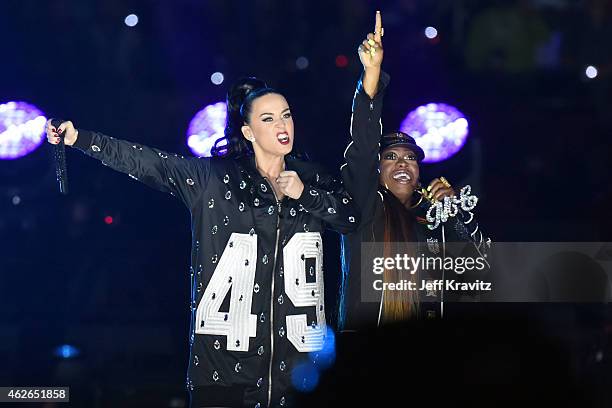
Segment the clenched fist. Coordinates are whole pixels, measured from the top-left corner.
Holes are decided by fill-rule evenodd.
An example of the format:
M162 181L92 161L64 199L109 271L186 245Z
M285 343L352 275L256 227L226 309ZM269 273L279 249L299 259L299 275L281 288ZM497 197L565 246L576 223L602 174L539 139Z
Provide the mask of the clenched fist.
M64 135L64 143L69 146L73 145L76 141L78 136L78 132L71 121L62 122L60 126L57 128L51 125L51 118L47 122L46 129L47 139L49 143L54 144L59 144L60 140L60 135Z
M300 197L304 189L304 185L298 175L295 171L282 171L276 181L276 183L283 194L290 197L290 198L297 199Z

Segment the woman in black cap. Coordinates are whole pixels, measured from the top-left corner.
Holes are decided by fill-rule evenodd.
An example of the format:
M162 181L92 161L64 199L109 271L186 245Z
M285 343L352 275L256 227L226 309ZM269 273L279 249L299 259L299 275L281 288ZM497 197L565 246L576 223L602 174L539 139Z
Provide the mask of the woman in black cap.
M445 177L436 178L423 190L419 180L419 163L424 159L424 152L409 135L401 132L386 133L381 137L381 115L383 94L390 77L380 69L383 58L382 38L383 31L380 13L377 13L375 29L359 47L358 52L364 71L354 96L351 132L352 140L345 152L346 163L342 167L342 176L346 189L353 198L361 219L358 231L343 236L342 246L343 267L339 300L339 329L347 330L407 319L422 315L429 318L439 316L444 312L444 301L450 299L442 287L433 285L426 290L417 290L428 277L434 280L443 276L436 276L438 272L417 270L412 274L406 274L398 268L385 266L373 272L373 264L366 262L381 255L388 259L400 251L409 255L447 256L447 242L470 242L471 255L485 257L484 250L489 244L480 231L471 211L478 199L470 195L469 186L461 190L460 198ZM400 283L404 280L412 280L415 286L397 285L390 287L389 283ZM382 247L367 246L371 243L382 243ZM473 279L475 274L463 278Z

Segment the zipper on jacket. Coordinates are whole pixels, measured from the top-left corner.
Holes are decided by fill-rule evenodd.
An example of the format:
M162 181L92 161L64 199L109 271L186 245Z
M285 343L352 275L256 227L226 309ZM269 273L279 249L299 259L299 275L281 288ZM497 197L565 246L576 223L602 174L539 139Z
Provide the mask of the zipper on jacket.
M275 287L275 277L277 260L280 231L280 222L281 204L272 186L269 182L267 178L263 178L269 186L274 195L277 205L277 213L276 236L274 256L273 267L271 290L270 315L270 359L269 366L268 389L268 398L267 407L270 407L271 403L272 389L272 374L274 350L274 315L273 311L274 307Z

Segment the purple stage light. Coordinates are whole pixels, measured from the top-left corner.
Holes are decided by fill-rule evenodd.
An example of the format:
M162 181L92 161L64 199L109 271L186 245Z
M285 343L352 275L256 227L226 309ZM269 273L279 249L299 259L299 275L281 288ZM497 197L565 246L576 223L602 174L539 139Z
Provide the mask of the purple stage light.
M24 156L30 153L40 146L45 138L45 125L47 120L42 112L34 106L25 102L17 101L19 102L12 101L4 104L0 104L0 159L16 159Z
M210 157L212 148L216 140L224 136L224 130L226 122L226 102L219 102L207 106L198 112L191 121L188 129L187 138L187 144L193 153L200 157Z
M424 161L429 163L438 162L448 159L459 151L465 143L468 135L468 122L463 114L459 110L452 106L441 103L430 103L419 107L409 113L402 122L400 126L401 131L414 137L417 143L425 152L425 157Z

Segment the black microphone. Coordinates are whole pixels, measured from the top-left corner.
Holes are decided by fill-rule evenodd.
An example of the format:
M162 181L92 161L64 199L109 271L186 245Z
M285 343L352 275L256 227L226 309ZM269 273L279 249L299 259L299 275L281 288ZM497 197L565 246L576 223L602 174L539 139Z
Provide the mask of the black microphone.
M56 169L56 175L59 186L59 189L62 194L68 194L68 185L66 165L65 150L64 135L59 133L60 141L57 145L52 145L53 149L53 153ZM51 119L51 125L58 129L63 121L58 119Z

